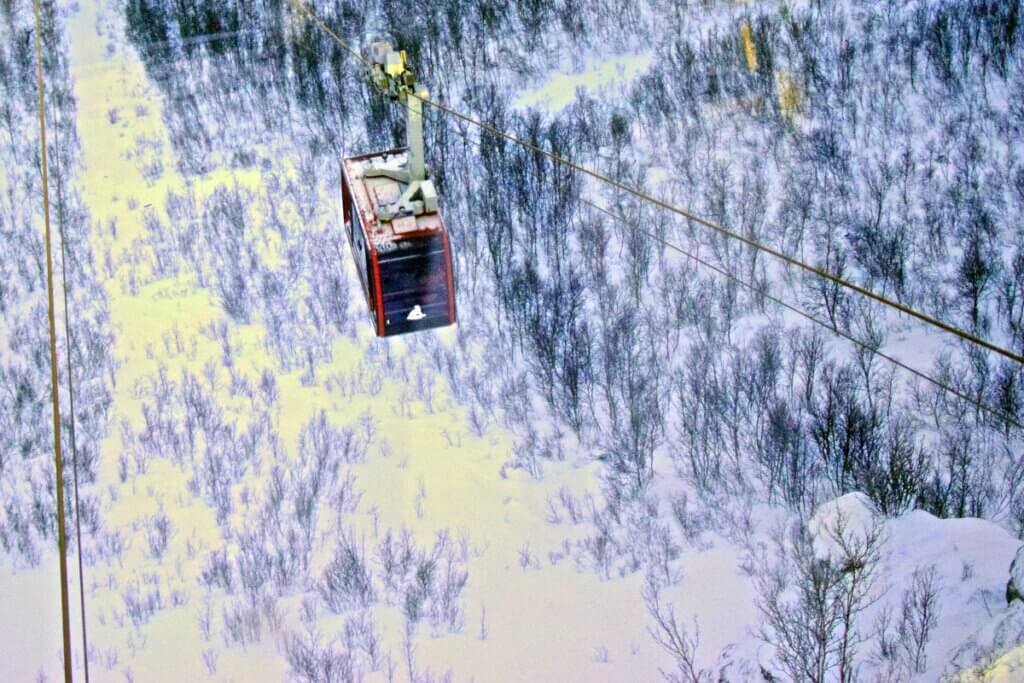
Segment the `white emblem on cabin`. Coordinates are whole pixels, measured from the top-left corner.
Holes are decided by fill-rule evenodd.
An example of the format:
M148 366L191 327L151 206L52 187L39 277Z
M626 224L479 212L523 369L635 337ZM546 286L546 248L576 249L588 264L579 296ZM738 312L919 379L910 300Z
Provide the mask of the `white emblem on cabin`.
M389 253L396 250L397 248L396 244L391 240L387 238L376 238L374 243L378 251L385 253Z
M414 307L407 317L407 320L416 321L421 320L427 316L422 312L420 305L415 305Z

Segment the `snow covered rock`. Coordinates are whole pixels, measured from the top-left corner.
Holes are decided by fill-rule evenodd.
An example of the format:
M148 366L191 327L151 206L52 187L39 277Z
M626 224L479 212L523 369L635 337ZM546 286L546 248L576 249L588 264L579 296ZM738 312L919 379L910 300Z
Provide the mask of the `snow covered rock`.
M1007 584L1006 597L1008 605L1015 600L1024 603L1024 545L1017 552L1015 557L1010 567L1010 578Z
M986 668L985 683L1013 683L1020 680L1024 673L1024 646L1020 646L1007 652Z
M1024 670L1024 604L1018 601L1005 610L1000 610L979 629L953 651L946 673L948 679L964 683L1010 683L1019 682Z
M877 537L879 521L870 499L862 493L853 492L820 505L815 511L808 523L808 528L814 540L815 554L821 559L843 561L851 548L861 547Z

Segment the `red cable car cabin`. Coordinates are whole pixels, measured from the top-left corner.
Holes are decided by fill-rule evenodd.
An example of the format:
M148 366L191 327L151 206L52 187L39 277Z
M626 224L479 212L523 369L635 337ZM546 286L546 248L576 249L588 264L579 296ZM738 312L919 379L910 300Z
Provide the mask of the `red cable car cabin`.
M450 243L440 212L427 210L417 215L409 212L382 219L382 207L394 206L402 195L403 184L380 173L379 169L393 168L398 173L407 166L408 156L405 148L347 158L342 161L342 193L343 219L357 269L369 306L371 317L378 336L389 336L450 325L456 322L453 273ZM377 168L368 176L365 171Z

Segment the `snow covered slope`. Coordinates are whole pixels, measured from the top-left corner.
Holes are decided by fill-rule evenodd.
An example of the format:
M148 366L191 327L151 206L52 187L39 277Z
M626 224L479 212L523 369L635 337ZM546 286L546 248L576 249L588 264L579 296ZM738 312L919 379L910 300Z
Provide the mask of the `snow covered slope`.
M392 145L401 117L368 95L359 73L324 36L276 3L83 2L67 11L64 42L77 106L63 110L75 125L63 142L81 161L69 183L81 197L80 281L98 283L77 296L111 362L84 363L83 411L111 400L83 442L94 448L95 476L83 484L91 512L83 546L93 680L500 681L740 681L850 678L864 681L1017 680L1023 609L1004 600L1021 507L1013 492L1021 440L1003 424L892 374L873 354L852 352L643 237L639 225L935 370L974 397L1012 399L1017 374L827 292L631 200L584 184L524 151L436 119L428 120L430 155L456 242L462 323L456 330L385 341L372 337L337 214L337 156ZM872 43L847 40L847 27L928 36L932 9L964 3L922 3L886 12L883 3L691 6L597 1L519 4L501 13L490 3L420 5L403 40L446 101L811 259L840 242L850 248L850 272L966 322L973 294L952 279L975 230L1007 260L973 299L1004 342L1015 340L1012 244L950 192L961 173L999 188L1007 216L1017 207L1013 111L995 88L983 118L979 146L992 153L983 160L952 144L951 158L899 143L912 122L947 142L967 135L959 97L944 97L915 54L942 58L943 33L889 70ZM60 668L55 556L48 530L47 451L19 390L3 396L19 431L39 437L28 459L0 453L4 510L0 530L28 530L39 564L15 549L0 556L0 640L16 655L0 657L0 681L56 680ZM315 3L346 36L360 34L369 13L359 2ZM736 43L740 19L751 20L761 61L779 71L750 74ZM904 271L879 256L900 224L946 229L906 237ZM38 297L4 310L0 361L8 361L18 318L40 313ZM1022 68L1018 47L1000 77L996 53L985 78L1011 88ZM847 81L836 65L860 55L870 68ZM614 221L578 203L581 194L625 216ZM870 223L877 201L906 220ZM928 96L939 122L909 120ZM82 672L77 605L72 605L76 673ZM923 89L885 90L884 73ZM816 641L824 647L819 670L806 671ZM27 246L4 269L39 259ZM46 407L42 373L30 405ZM927 158L930 165L909 170L897 160ZM4 208L4 230L21 214Z

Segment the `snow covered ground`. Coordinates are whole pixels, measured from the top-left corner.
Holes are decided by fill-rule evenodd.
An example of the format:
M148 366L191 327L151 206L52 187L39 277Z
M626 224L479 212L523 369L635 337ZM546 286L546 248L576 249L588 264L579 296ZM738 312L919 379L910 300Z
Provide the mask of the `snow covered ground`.
M177 166L163 98L125 38L120 6L83 0L67 25L83 170L74 181L91 215L93 256L104 271L117 366L109 432L99 448L100 535L86 542L86 599L93 680L166 681L346 680L346 665L369 681L491 681L657 681L678 662L654 641L659 629L651 609L649 577L658 565L628 572L614 557L602 573L584 555L598 531L604 463L566 437L564 456L546 459L542 478L510 465L522 448L521 435L494 419L481 425L473 412L473 396L457 399L446 379L445 354L459 345L458 330L436 333L439 339L376 341L363 325L357 284L344 243L339 246L355 324L310 346L309 360L283 371L268 317L259 312L243 323L226 316L201 253L195 267L160 271L154 221L180 231L168 198L189 196L202 208L224 192L247 193L245 235L259 259L284 273L294 258L288 246L336 226L335 205L325 199L304 216L267 179L300 180L301 155L278 140L250 147L258 161L241 169L213 160L207 174L185 176ZM883 520L855 493L822 505L808 523L814 558L844 562L843 542L860 543L878 529L878 561L859 623L865 637L880 632L892 651L864 653L859 680L937 680L971 668L967 680L1020 681L1024 652L1006 649L1024 638L1024 604L1005 605L1007 570L1021 543L999 525L979 519L940 519L920 510ZM711 680L761 680L761 668L781 672L775 643L764 642L759 607L773 566L800 562L791 533L793 518L779 506L730 501L740 533L685 529L666 502L680 484L668 473L658 484L667 496L628 508L646 519L623 520L616 534L651 533L655 522L671 529L656 582L659 604L696 640L694 664ZM0 557L0 681L58 680L60 647L55 556L51 548L32 570ZM577 87L597 98L655 65L650 52L627 57L597 52L574 75L558 72L515 102L557 113L575 99ZM924 585L940 597L922 651L911 651L913 622ZM184 417L206 401L217 418L197 418L204 434L185 448ZM321 589L338 557L343 592L358 604L331 604L333 594ZM408 529L410 567L393 569L383 548L398 543ZM305 499L314 501L307 539L293 522ZM270 578L244 574L266 547ZM287 561L306 542L310 566L289 570ZM289 237L272 229L269 206L280 209ZM780 585L781 604L795 605L797 585ZM333 197L333 178L315 182L320 198ZM216 466L239 471L220 489ZM78 644L79 616L73 600L72 629ZM301 678L301 662L322 678ZM220 447L230 452L227 463L210 452Z
M549 75L539 87L522 92L515 101L515 106L523 108L537 107L554 114L562 110L576 99L578 89L596 97L613 97L617 95L615 86L627 83L649 68L654 57L653 53L649 51L638 54L604 57L586 62L581 71L567 72L558 71Z

